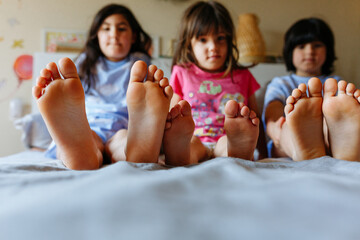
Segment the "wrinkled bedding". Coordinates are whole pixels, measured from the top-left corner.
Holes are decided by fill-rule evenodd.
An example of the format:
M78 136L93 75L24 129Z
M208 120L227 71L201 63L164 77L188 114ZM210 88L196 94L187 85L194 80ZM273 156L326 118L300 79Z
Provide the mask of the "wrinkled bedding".
M157 239L322 239L359 239L360 233L359 221L360 213L360 163L342 161L329 157L300 162L294 162L289 159L270 159L260 162L253 162L232 158L216 158L197 165L173 168L154 164L137 164L125 162L119 162L94 171L75 171L66 169L60 161L45 158L42 153L30 151L0 158L0 239L7 239Z

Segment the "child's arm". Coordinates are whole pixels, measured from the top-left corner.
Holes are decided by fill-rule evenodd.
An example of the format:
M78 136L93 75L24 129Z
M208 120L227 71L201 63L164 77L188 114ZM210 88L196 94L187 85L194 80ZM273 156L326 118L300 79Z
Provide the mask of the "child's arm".
M270 102L266 108L265 112L266 132L269 137L273 140L275 146L279 146L280 136L282 126L285 121L285 119L283 115L284 111L284 105L279 101L275 100L275 101Z
M250 96L248 100L248 107L255 112L260 121L259 130L259 136L257 144L257 148L260 154L259 159L260 159L264 158L268 156L267 151L266 143L265 138L265 134L263 125L261 122L261 114L259 111L257 106L255 94L254 94Z

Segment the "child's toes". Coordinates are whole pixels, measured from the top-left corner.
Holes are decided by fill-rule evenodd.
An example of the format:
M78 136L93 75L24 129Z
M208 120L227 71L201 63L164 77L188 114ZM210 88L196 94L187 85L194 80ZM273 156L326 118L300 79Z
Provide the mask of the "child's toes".
M40 73L40 77L41 77L51 80L52 74L50 70L46 68L45 68L41 70Z
M353 96L356 90L356 88L354 84L352 83L348 83L350 84L347 84L346 90L346 94L350 96Z
M61 76L58 69L57 65L53 62L49 62L51 63L47 64L46 68L51 74L52 79L60 79L61 77Z
M237 102L233 100L230 100L226 103L225 108L225 115L228 117L237 117L237 116L239 113L239 104Z
M338 94L345 94L346 90L347 82L343 80L342 80L338 82Z
M167 78L162 78L159 83L160 87L164 88L169 85L169 82Z
M38 86L34 86L32 89L32 94L34 98L39 99L42 95L42 90L44 89Z
M49 80L42 77L38 77L36 81L36 86L40 87L42 88L47 86L45 85L48 85Z
M164 92L167 98L170 99L172 98L173 94L173 90L171 86L169 86L171 85L167 86L164 88Z
M157 69L154 74L154 81L159 82L163 79L164 75L163 71L161 69Z
M72 78L78 78L78 75L76 67L72 60L68 58L61 58L59 62L59 66L61 74L63 75L65 79Z
M247 118L251 117L250 116L250 109L246 106L242 106L244 107L241 107L240 113L242 117Z
M152 83L155 79L155 77L154 76L157 69L158 68L154 65L150 65L148 68L148 71L146 81L152 81Z

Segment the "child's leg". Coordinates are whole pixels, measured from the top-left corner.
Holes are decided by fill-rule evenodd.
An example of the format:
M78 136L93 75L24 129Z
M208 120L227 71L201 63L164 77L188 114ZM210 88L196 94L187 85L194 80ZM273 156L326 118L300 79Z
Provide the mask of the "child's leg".
M187 101L183 100L176 105L172 108L168 115L167 125L170 125L166 127L163 140L163 144L165 156L165 160L166 164L176 166L180 166L198 163L199 161L203 160L207 157L207 153L206 149L200 141L200 140L193 136L195 126L192 117L191 111L191 107Z
M355 161L360 161L360 102L360 90L355 88L355 85L344 81L337 83L335 79L327 79L324 85L324 99L322 108L329 132L329 141L331 150L333 157L344 160ZM337 90L338 94L336 95Z
M127 136L127 142L125 150L126 160L132 162L150 162L157 163L164 133L165 126L171 99L173 92L171 87L167 79L163 77L163 72L155 66L151 65L148 71L145 62L139 61L133 65L131 70L130 81L127 93L127 100L129 115L129 122ZM143 81L147 74L147 78L145 82Z
M214 153L215 156L223 156L236 157L249 160L253 160L253 154L256 147L257 142L259 134L259 124L260 122L255 113L242 103L238 103L234 100L230 100L226 103L225 110L225 120L224 127L226 132L226 136L220 138L215 148Z
M280 144L290 158L296 161L311 159L325 155L325 145L323 131L322 99L322 85L320 80L316 78L311 78L308 83L309 97L306 93L306 84L300 84L298 89L293 90L292 96L288 97L285 109L286 121L283 126L281 140Z
M105 153L107 158L113 163L119 161L126 161L125 149L127 141L127 136L128 130L126 129L122 129L118 131L117 131L115 135L113 136L106 142L105 147Z
M85 98L83 88L77 73L76 67L70 59L64 58L59 61L60 72L65 77L62 79L55 63L49 63L46 68L42 70L40 77L37 79L37 83L33 90L33 95L37 102L38 107L44 119L49 132L57 146L57 155L69 169L98 169L102 164L103 159L102 157L103 145L101 140L90 128L85 111Z
M281 157L289 157L285 152L280 143L280 137L284 134L281 134L283 130L283 126L286 120L285 117L281 116L277 121L272 124L272 131L276 131L278 135L276 135L277 139L272 138L272 145L271 149L268 150L271 151L271 156L276 158ZM270 127L270 123L267 128L269 131ZM284 107L282 107L283 110L281 111L284 111Z

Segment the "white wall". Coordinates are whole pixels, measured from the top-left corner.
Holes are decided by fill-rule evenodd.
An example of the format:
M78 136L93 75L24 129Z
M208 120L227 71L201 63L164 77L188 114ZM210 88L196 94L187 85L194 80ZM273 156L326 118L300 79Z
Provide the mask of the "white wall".
M168 53L170 41L175 38L182 12L195 1L147 0L125 0L121 1L95 0L62 0L61 3L57 0L0 0L0 111L2 112L0 120L0 156L15 153L24 149L20 140L21 132L15 129L8 117L9 105L9 100L14 97L19 98L25 102L26 106L31 106L31 87L32 81L24 81L15 94L10 97L6 96L17 87L17 80L12 68L15 60L20 54L31 54L42 51L42 28L78 30L87 30L96 11L107 3L115 2L126 5L131 8L146 31L153 35L162 36L162 51L164 55ZM338 59L336 63L336 73L348 80L360 84L360 4L360 0L274 0L270 1L256 0L220 0L231 12L236 26L237 24L237 15L249 12L257 14L260 19L260 28L263 33L269 53L280 55L282 46L284 33L290 25L300 18L315 16L322 18L327 21L332 28L336 37L336 48ZM14 40L23 40L23 48L12 48ZM34 73L34 78L39 73Z

